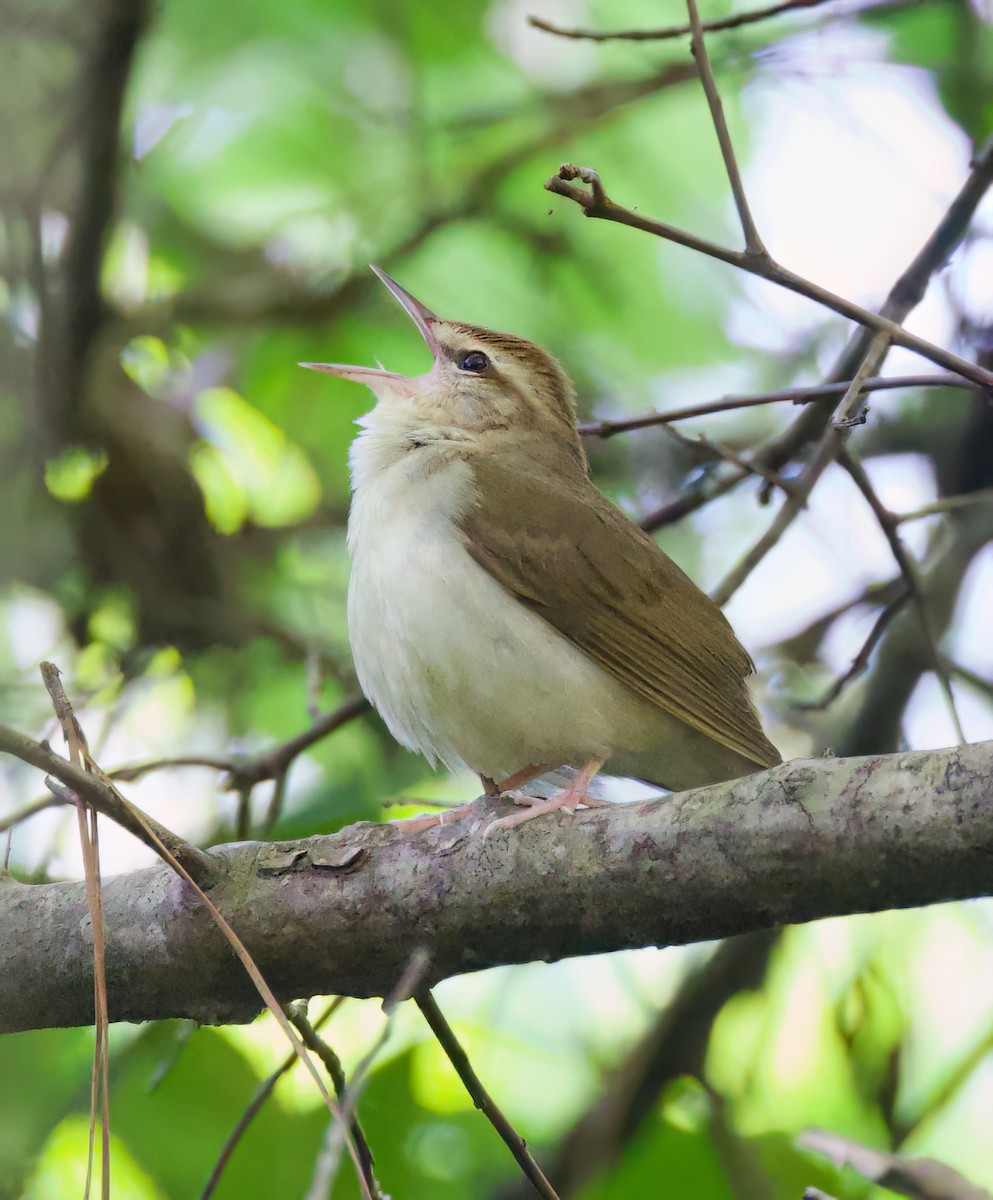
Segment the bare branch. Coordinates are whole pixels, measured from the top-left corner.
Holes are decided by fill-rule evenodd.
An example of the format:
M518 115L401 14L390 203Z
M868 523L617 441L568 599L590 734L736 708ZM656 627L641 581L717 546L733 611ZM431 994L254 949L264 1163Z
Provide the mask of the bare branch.
M645 41L669 40L692 33L691 24L676 25L653 29L638 29L623 31L599 31L571 28L564 28L533 15L528 17L528 23L536 29L565 38L603 42L613 40ZM707 32L714 32L736 28L761 21L789 11L816 7L825 4L828 0L784 0L780 3L719 19L702 22L700 27Z
M233 790L277 778L286 772L296 757L324 738L369 710L369 703L362 695L344 702L331 712L322 715L305 731L255 757L235 756L230 757L187 755L146 761L116 768L108 772L109 777L123 781L133 781L153 771L183 767L201 767L226 772L230 778L226 786Z
M595 436L606 439L622 433L657 425L665 425L703 416L778 403L805 404L826 398L843 397L850 387L851 380L842 382L792 388L749 396L727 395L717 400L664 412L654 412L634 417L610 419L580 424L577 431L583 436ZM929 387L948 387L975 392L977 385L954 375L906 375L908 376L874 377L863 380L861 388L864 392L905 388Z
M236 927L278 996L288 999L314 994L388 995L408 963L411 946L423 946L432 958L423 984L494 965L708 939L849 912L913 906L987 894L993 841L993 742L942 750L853 759L797 760L741 780L638 804L611 806L478 838L473 826L506 813L507 803L484 799L459 823L408 835L394 826L361 823L331 836L277 844L240 844L214 849L219 876L210 897ZM109 1006L114 1021L183 1016L214 1023L252 1018L260 1000L205 907L164 865L104 880ZM35 886L8 880L0 890L0 1031L91 1022L90 952L84 924L85 892L80 883Z

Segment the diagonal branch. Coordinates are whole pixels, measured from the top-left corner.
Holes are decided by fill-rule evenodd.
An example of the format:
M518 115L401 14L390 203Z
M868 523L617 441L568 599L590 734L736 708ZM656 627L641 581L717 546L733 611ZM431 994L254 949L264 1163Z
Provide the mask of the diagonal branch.
M587 217L608 220L650 233L741 269L803 296L871 330L888 335L892 341L985 388L993 388L993 373L907 331L897 322L880 313L876 313L832 292L784 267L770 257L731 249L619 205L607 196L597 171L566 163L545 184L546 189L572 200L580 206ZM953 206L958 216L967 208L963 196L968 195L970 215L993 181L993 141L992 137L976 162L967 184ZM965 230L962 225L956 242ZM591 184L596 178L596 192Z
M993 741L944 750L848 759L797 760L741 780L641 803L595 809L568 819L549 818L484 839L472 834L474 820L412 834L390 825L357 824L335 835L273 845L242 843L214 849L219 876L210 896L238 932L278 996L389 994L417 946L431 954L425 988L449 976L497 965L709 939L833 915L925 904L988 894L993 850ZM165 865L104 880L109 1007L114 1021L183 1016L210 1022L245 1021L258 1012L259 998L205 908ZM8 881L0 887L0 1031L88 1023L92 1020L91 961L83 884L31 885ZM506 813L506 802L477 800L479 820Z

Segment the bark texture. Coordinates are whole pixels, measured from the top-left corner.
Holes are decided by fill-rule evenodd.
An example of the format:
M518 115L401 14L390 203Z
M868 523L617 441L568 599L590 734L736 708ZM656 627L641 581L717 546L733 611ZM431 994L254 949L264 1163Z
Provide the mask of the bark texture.
M457 823L413 834L391 825L357 824L338 833L291 843L242 843L215 849L219 875L210 892L282 1000L322 993L389 995L417 946L431 954L426 983L489 966L715 938L817 918L975 897L993 892L993 742L944 750L846 759L798 760L744 779L642 803L546 819L483 837L484 824L507 810L500 801L480 800ZM104 881L110 1018L119 1021L185 1016L209 1023L248 1021L261 1007L252 986L193 891L163 865ZM27 885L7 879L0 884L0 1032L92 1022L92 934L82 883Z

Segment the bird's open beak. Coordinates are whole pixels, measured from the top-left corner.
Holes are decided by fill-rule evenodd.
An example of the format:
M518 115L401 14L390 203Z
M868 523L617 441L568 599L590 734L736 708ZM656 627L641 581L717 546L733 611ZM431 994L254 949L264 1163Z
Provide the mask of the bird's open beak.
M440 354L440 347L432 327L439 319L435 314L377 266L373 265L371 269L398 301L413 321L436 360ZM406 381L408 377L378 368L329 363L301 362L300 366L372 386L376 380Z

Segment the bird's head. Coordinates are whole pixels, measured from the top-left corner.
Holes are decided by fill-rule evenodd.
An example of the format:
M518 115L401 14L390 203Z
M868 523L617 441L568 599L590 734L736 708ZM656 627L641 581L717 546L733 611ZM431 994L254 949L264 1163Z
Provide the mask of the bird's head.
M435 360L427 374L410 377L378 368L328 363L303 363L299 365L367 385L377 398L376 407L358 422L368 429L414 438L423 435L433 441L479 441L489 444L526 435L564 440L578 448L573 386L558 361L535 344L523 338L456 321L441 319L378 267L371 268L410 316Z

